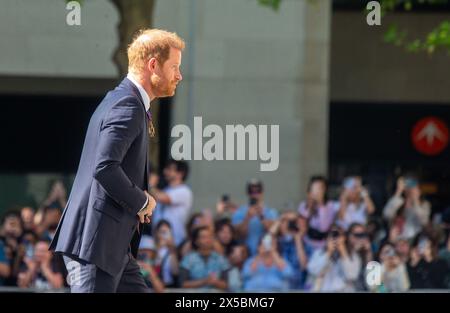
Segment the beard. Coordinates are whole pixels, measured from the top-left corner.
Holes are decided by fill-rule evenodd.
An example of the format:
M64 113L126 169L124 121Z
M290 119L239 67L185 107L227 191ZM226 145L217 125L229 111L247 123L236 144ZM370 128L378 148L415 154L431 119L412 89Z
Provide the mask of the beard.
M155 90L156 96L157 97L169 97L174 95L176 90L177 82L176 80L172 80L172 81L168 79L156 76L157 77L152 77L151 80L153 86L153 90Z

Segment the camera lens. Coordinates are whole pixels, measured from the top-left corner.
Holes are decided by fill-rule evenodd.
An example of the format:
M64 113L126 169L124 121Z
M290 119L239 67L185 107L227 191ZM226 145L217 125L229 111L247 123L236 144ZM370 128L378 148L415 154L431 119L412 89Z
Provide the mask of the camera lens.
M332 238L336 238L339 237L339 231L335 230L332 230L331 232L331 236Z

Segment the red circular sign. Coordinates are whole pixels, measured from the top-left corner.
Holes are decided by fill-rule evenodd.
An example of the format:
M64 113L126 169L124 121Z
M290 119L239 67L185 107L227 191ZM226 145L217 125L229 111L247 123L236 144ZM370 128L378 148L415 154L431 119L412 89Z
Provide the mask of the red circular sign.
M439 118L430 116L420 119L414 126L412 132L412 141L414 146L417 150L423 154L431 156L436 155L442 152L446 147L448 143L449 137L449 131L446 123Z

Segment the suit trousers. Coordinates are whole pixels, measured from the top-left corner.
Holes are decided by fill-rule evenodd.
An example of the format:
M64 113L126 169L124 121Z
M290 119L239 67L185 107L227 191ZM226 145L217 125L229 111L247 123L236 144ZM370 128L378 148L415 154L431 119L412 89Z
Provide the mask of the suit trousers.
M147 286L141 273L140 268L132 254L129 252L124 256L123 265L120 271L117 275L113 276L102 270L94 264L81 260L76 257L67 255L63 255L64 262L68 272L68 276L67 280L72 293L148 293L152 290Z

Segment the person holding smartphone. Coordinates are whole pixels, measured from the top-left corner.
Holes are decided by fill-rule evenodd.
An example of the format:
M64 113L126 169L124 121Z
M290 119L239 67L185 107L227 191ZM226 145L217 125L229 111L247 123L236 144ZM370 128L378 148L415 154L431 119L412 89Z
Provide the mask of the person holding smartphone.
M445 289L448 285L448 274L450 271L448 264L442 259L438 258L437 251L437 241L424 233L419 233L413 240L412 248L410 254L410 260L408 264L408 273L411 284L411 289Z
M340 200L337 224L345 230L347 230L351 224L356 223L367 225L368 217L375 212L375 206L370 196L368 189L362 185L362 179L358 176L350 176L345 179L343 185L343 189L340 196Z
M156 264L160 269L160 276L167 287L175 287L177 280L179 269L178 270L179 264L177 256L177 250L174 242L172 230L170 223L166 220L160 220L156 226L155 231L155 238L157 254L156 260Z
M361 259L353 257L349 252L346 243L346 236L344 231L336 225L332 225L327 237L326 246L320 250L315 250L310 259L307 266L308 272L308 278L307 287L317 292L350 292L355 291L355 283L358 278L361 268Z
M219 200L216 204L216 215L220 218L230 218L236 211L238 207L231 199L229 194L223 194Z
M280 219L275 223L274 232L276 234L279 253L285 260L289 262L293 270L293 274L290 278L290 289L300 290L303 289L304 280L306 272L307 260L308 259L304 244L303 242L306 231L305 225L299 221L304 218L298 216L295 212L288 211L283 213Z
M236 230L238 238L248 246L250 255L256 255L258 248L258 244L260 240L278 218L278 212L274 209L267 207L264 202L264 197L263 184L261 181L253 179L247 185L247 192L249 199L249 203L238 208L232 217L232 223Z
M289 289L290 285L290 280L294 274L292 267L279 253L278 250L277 240L270 234L265 234L259 242L257 255L247 260L242 271L243 287L244 291L285 291Z
M383 211L384 218L388 221L391 226L396 228L398 232L398 236L404 238L411 239L421 231L429 222L431 211L431 204L427 200L423 199L419 185L419 183L415 178L409 177L399 177L397 181L396 191L387 203Z

